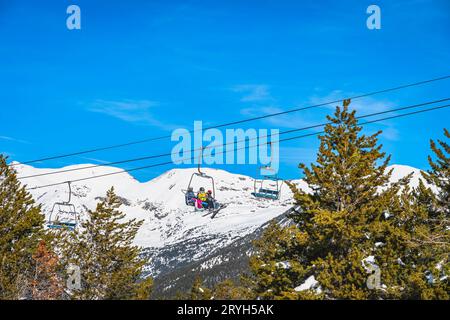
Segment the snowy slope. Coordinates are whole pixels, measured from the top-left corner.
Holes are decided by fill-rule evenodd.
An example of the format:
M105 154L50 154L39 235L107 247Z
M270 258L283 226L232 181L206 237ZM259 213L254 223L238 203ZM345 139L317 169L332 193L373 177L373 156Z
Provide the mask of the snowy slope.
M152 260L149 270L149 274L156 275L193 261L203 259L218 249L223 248L253 232L269 221L285 213L292 205L292 194L287 185L283 184L281 200L275 201L256 199L251 195L254 183L253 178L224 171L206 168L202 171L215 178L216 199L220 202L229 204L214 219L203 217L203 213L195 212L193 208L185 205L183 192L196 169L173 169L148 182L140 183L127 173L72 183L72 202L83 219L86 209L94 209L96 204L113 185L123 204L121 209L129 219L134 218L145 221L136 238L136 244L145 248ZM28 178L21 181L30 187L106 174L122 170L114 167L96 167L96 168L38 177ZM38 203L42 204L44 213L48 216L54 202L67 200L68 194L67 184L30 191ZM22 164L15 166L19 177L64 170L69 170L91 165L85 164L56 169L38 169ZM391 166L394 170L391 180L396 181L413 171L412 185L417 186L420 175L420 170L405 166ZM212 190L211 181L198 178L194 178L192 187L196 190L201 186ZM302 190L309 191L307 186L302 180L294 181Z
M388 167L387 170L394 169L391 176L391 182L397 182L397 181L411 173L413 173L413 175L410 182L410 186L415 188L419 185L419 181L422 177L419 169L410 166L402 165L395 165Z

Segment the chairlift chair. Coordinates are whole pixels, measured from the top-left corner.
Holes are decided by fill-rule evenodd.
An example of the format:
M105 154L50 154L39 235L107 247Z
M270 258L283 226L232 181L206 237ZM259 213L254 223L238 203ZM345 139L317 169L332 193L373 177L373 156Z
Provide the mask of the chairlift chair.
M257 198L262 198L272 200L279 200L281 195L281 189L283 182L280 178L279 180L276 175L265 175L260 179L254 179L254 192L250 193ZM262 167L259 169L263 169L273 171L273 169L269 167ZM271 187L270 182L274 182L275 187Z
M258 175L260 175L262 170L268 171L273 173L270 175L263 175L261 179L255 179L254 184L254 190L251 194L257 198L261 198L273 200L279 200L280 198L283 181L277 178L275 170L270 166L263 166L259 168ZM270 150L270 163L273 164L273 160L272 141L267 142ZM271 187L270 185L270 181L275 182L275 188Z
M196 203L196 196L195 192L193 188L193 184L194 178L206 179L210 181L212 194L212 198L215 199L215 183L214 178L201 171L201 159L203 152L203 147L200 153L200 158L198 164L198 172L194 172L191 176L185 194L185 201L186 205L190 206L194 206L197 210L201 210L204 208L197 208ZM214 207L218 206L218 202L214 201Z
M69 193L68 201L64 202L56 202L53 206L49 217L48 224L48 228L53 229L68 229L73 230L78 226L79 216L74 205L71 202L71 185L68 181Z
M186 205L192 206L196 205L194 199L196 195L192 186L195 179L193 178L197 177L202 179L206 179L210 180L212 195L212 196L215 200L215 185L214 178L211 176L207 175L199 170L199 172L195 172L191 175L185 196L185 201Z

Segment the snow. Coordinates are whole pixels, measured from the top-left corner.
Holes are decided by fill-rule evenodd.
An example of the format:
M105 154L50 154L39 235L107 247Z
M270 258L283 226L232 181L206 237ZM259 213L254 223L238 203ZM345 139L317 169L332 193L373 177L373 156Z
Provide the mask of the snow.
M397 262L398 264L404 266L405 264L400 257L399 259L398 257Z
M379 267L375 262L375 256L371 255L361 260L362 265L365 269L368 272L372 272L376 269L379 269Z
M363 262L366 262L370 264L375 264L375 257L372 255L369 256L364 259L363 258Z
M393 170L390 181L393 183L398 181L402 178L406 176L411 173L413 173L413 175L409 185L411 188L415 188L419 186L419 180L421 180L425 183L424 179L422 177L419 169L410 166L402 165L392 165L387 167L387 171Z
M310 290L316 288L319 283L318 282L313 275L306 279L304 283L293 289L297 292L308 290Z
M283 261L281 262L277 262L275 265L275 266L283 269L287 269L291 268L291 265L289 261Z

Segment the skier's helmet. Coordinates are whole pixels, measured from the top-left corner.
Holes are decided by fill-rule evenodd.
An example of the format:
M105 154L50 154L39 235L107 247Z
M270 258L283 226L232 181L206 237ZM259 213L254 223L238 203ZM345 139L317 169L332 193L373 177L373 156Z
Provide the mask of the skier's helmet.
M203 192L205 191L204 187L200 187L200 189L199 190Z

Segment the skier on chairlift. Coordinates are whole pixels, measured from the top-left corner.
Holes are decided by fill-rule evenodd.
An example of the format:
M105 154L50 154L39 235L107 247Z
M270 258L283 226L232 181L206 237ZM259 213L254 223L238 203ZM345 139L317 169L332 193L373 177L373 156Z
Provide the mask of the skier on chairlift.
M196 198L195 192L194 192L192 187L190 187L187 189L186 196L186 204L189 205L194 205Z
M215 200L212 194L212 191L210 190L208 190L207 195L207 202L206 200L208 207L208 209L212 210L213 209L216 207L215 204L216 201Z
M204 187L200 187L199 191L197 192L196 201L196 207L199 209L205 208L207 205L207 194L205 191Z
M197 194L197 199L201 200L202 202L206 202L207 200L207 193L205 191L204 187L200 187L200 188Z

